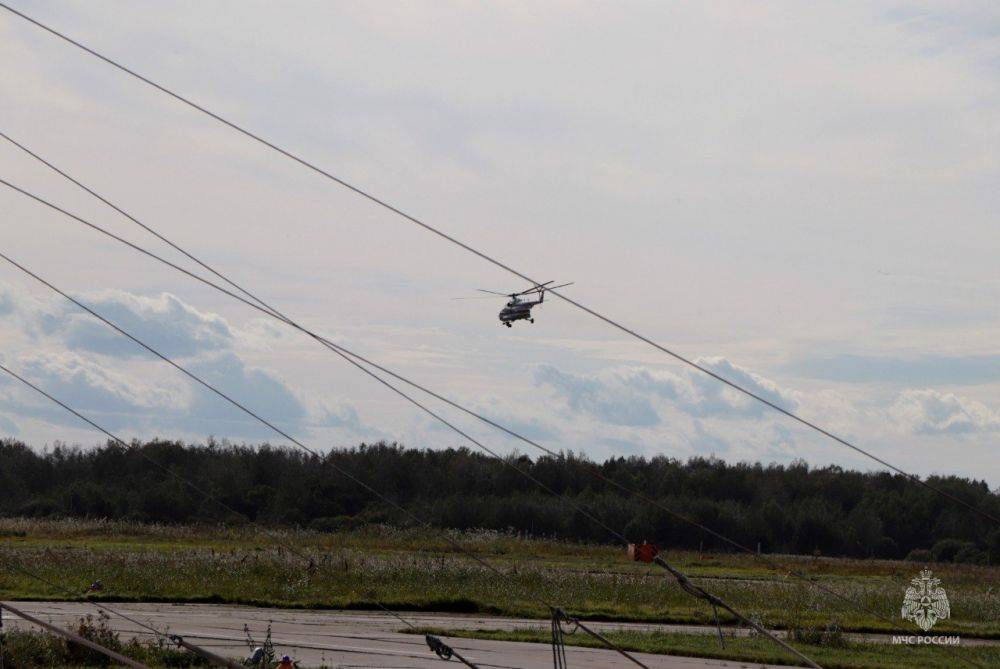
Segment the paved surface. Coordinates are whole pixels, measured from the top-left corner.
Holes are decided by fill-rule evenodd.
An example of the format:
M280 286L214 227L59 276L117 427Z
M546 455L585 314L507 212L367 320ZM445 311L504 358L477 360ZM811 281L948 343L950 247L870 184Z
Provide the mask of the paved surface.
M181 635L193 643L224 655L243 658L248 652L244 624L256 640L264 639L266 627L271 624L272 638L279 653L291 654L302 666L348 669L439 669L462 666L453 659L447 666L429 650L421 636L400 633L403 623L385 613L341 611L310 611L198 604L109 604L112 609L129 615L162 631ZM553 663L549 645L462 639L451 639L448 643L468 659L483 668L551 669ZM442 614L408 614L404 616L416 626L464 629L510 629L547 626L543 621ZM42 602L11 602L14 607L63 627L73 627L81 616L98 611L93 605L84 603ZM653 655L635 654L649 669L692 669L730 667L764 667L760 664ZM573 669L621 668L637 666L612 651L567 647L567 660ZM705 631L700 627L605 623L595 623L591 626L601 631L625 628ZM125 638L151 636L151 632L114 616L110 623ZM10 628L28 625L4 613Z

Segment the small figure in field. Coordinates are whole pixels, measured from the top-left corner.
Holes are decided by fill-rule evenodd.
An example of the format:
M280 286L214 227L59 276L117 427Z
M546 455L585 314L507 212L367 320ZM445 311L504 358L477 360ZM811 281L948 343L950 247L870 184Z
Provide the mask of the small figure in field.
M289 655L283 655L276 669L294 669L294 664Z

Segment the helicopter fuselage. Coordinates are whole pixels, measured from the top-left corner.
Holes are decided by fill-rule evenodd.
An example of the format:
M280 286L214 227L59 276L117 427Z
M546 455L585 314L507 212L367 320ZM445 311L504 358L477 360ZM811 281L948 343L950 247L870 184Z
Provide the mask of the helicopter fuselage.
M500 321L509 328L513 321L522 320L528 320L532 323L531 311L532 307L542 302L542 300L532 301L523 301L513 297L505 306L498 315Z

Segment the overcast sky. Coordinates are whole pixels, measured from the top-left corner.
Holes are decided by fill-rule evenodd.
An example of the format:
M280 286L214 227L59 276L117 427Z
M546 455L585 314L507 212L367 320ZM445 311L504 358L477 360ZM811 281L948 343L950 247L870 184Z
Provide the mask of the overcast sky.
M663 3L11 2L15 6L536 278L575 282L570 295L909 470L1000 479L1000 20L996 2ZM455 301L482 288L512 292L525 284L8 14L0 11L0 128L312 328L549 446L592 455L712 455L726 459L876 467L557 300L546 301L531 323L503 329L496 318L503 299ZM380 439L440 448L465 443L315 343L7 189L0 188L0 249L319 449ZM0 360L123 437L274 439L271 435L7 264L0 263ZM173 259L178 255L1 140L0 176ZM0 378L0 432L36 445L101 443L101 436L9 379ZM501 451L517 445L443 408L442 413Z

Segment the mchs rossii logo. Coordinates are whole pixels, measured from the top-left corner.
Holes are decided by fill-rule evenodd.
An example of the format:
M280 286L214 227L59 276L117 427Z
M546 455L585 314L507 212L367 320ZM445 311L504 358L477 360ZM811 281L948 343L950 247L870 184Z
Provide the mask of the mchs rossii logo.
M906 588L904 599L901 609L901 615L904 620L911 621L926 633L937 623L951 616L950 604L946 592L940 585L940 579L933 577L931 570L925 569L920 572L920 576L912 579L910 586ZM893 643L914 644L934 644L957 645L961 642L959 636L893 636Z

